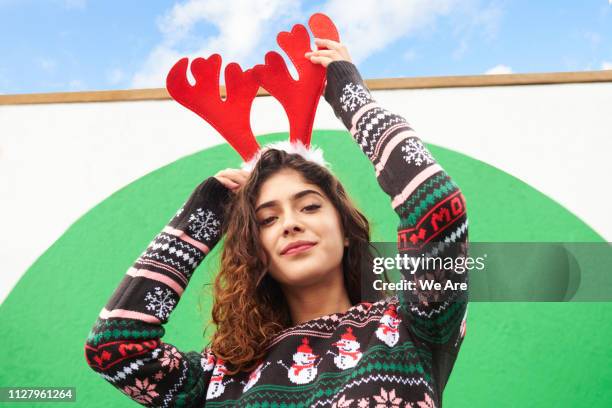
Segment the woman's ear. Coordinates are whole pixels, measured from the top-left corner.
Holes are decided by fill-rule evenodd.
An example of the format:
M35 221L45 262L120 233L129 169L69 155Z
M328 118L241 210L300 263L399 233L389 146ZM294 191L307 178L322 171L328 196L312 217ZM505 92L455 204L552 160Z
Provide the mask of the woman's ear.
M347 237L345 237L344 240L344 246L347 247L348 247L349 241Z

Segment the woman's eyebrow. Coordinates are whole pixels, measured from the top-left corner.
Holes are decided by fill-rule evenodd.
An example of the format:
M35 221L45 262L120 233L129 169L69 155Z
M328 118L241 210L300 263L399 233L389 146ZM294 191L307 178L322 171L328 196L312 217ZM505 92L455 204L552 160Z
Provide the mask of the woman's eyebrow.
M291 200L294 201L300 198L309 194L315 194L321 196L322 199L324 197L318 192L314 190L307 189L299 192L295 194L291 197ZM271 207L277 205L278 201L274 200L263 203L256 208L255 213L264 208Z

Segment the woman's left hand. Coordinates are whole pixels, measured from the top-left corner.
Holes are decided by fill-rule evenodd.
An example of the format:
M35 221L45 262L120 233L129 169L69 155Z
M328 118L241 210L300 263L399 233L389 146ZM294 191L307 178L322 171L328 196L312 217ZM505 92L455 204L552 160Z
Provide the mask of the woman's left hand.
M323 39L315 38L314 41L318 48L324 47L328 49L318 49L318 50L305 53L305 57L310 59L311 63L320 64L326 68L332 61L340 61L342 60L352 62L346 46L338 42L328 39Z

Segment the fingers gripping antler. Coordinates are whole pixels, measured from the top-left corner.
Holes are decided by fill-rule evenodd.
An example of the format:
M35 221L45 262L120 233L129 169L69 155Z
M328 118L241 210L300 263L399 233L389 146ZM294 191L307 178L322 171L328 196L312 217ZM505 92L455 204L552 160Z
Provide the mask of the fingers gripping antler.
M198 58L192 61L191 71L195 79L195 85L191 85L187 78L188 58L183 58L174 65L168 74L166 84L169 94L179 103L196 113L216 129L242 157L247 162L258 152L259 146L253 134L250 124L250 110L259 87L251 69L243 72L237 63L229 63L225 69L226 99L222 100L220 95L219 82L221 59L220 54L213 54L208 59Z
M304 145L309 146L316 109L325 85L325 67L312 63L304 54L310 50L310 37L305 27L297 23L290 32L282 32L278 34L277 41L280 46L287 54L298 72L298 81L292 78L281 55L273 51L268 52L265 57L265 64L253 66L253 73L260 85L281 103L289 119L290 129L290 142L301 141ZM314 14L308 22L316 35L322 34L321 38L326 38L338 40L337 30L329 18L321 14Z

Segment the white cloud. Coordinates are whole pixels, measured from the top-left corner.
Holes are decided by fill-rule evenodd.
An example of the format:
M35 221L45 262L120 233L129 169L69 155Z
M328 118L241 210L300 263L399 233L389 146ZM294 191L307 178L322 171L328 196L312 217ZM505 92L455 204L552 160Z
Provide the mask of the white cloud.
M262 63L265 52L270 50L262 48L262 38L274 40L278 32L290 30L292 23L300 22L305 25L304 17L299 10L300 0L190 0L181 4L177 4L165 15L160 18L158 24L164 39L150 53L140 70L133 76L131 86L138 88L161 87L165 86L165 78L172 65L183 56L193 57L208 57L215 52L223 56L223 68L230 62L238 62L243 70L257 63ZM206 23L215 27L219 34L206 38L195 38L194 32L197 25ZM188 49L182 45L188 42L197 44ZM272 46L280 53L280 49L274 41Z
M500 27L503 15L503 11L500 5L495 2L492 2L482 8L477 2L475 8L470 9L471 15L471 25L474 30L482 31L486 40L491 41L497 37Z
M224 67L231 61L238 62L243 69L263 62L265 53L272 49L282 53L275 41L278 32L287 31L296 23L307 25L307 20L312 12L319 11L329 15L337 26L341 36L341 42L347 45L353 61L357 64L393 43L423 30L434 30L437 22L441 17L453 14L457 37L461 45L454 54L457 59L467 50L469 37L481 34L490 39L496 36L502 10L494 3L483 4L486 0L359 0L329 0L313 10L300 10L310 7L307 1L301 0L189 0L176 5L157 20L163 40L152 49L139 70L131 77L131 86L138 88L164 87L167 73L173 64L182 57L208 57L214 53L222 54ZM197 30L203 25L212 25L217 33L205 38L197 38ZM416 55L411 51L407 51L402 58L409 60ZM292 64L288 63L290 71L295 72Z
M452 17L452 25L455 29L455 34L459 41L459 48L452 54L459 59L468 48L469 39L475 35L480 35L491 41L496 37L502 16L501 7L494 2L483 4L486 0L411 0L363 0L359 1L343 0L329 0L322 8L323 12L329 15L336 24L341 34L341 41L346 44L355 63L362 61L396 41L408 38L416 33L425 31L432 32L436 29L436 25L441 18Z
M604 70L612 70L612 62L608 62L606 61L601 64L601 69ZM609 1L612 2L612 0Z
M377 51L381 50L393 42L429 26L439 17L449 13L458 1L454 0L442 0L438 1L422 0L415 0L408 2L404 0L364 0L358 1L336 0L329 0L322 8L322 12L330 16L337 26L341 36L341 40L348 48L353 61L357 64Z
M483 74L487 75L506 74L512 74L513 72L511 68L511 67L504 65L500 64L488 70Z
M452 53L452 57L456 60L460 59L466 54L469 49L469 45L473 38L477 36L483 37L485 41L491 43L497 38L503 14L502 8L495 0L483 5L481 0L465 0L452 16L453 35L458 39L458 44Z
M132 78L131 87L136 88L150 88L165 87L165 78L172 64L185 55L169 47L161 45L158 46L150 53L141 70L135 73Z
M125 78L125 74L124 73L121 69L115 68L107 72L107 80L109 84L114 85L118 84L119 83Z

